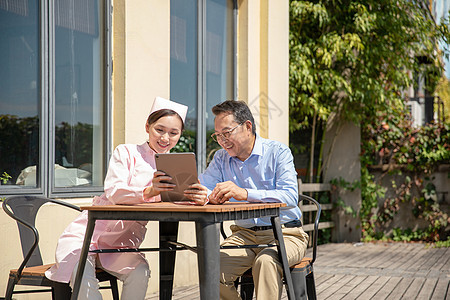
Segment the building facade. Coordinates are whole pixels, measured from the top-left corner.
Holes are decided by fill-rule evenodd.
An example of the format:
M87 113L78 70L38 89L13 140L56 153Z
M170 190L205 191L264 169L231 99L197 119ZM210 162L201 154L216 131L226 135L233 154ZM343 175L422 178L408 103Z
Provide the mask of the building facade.
M146 140L145 123L154 98L160 96L189 105L186 123L186 130L177 150L196 152L199 172L204 169L217 147L209 137L214 128L211 107L227 99L238 99L246 101L254 114L258 134L288 144L289 88L289 1L249 0L66 0L62 1L0 0L0 146L0 174L6 173L11 176L0 187L0 197L18 194L31 194L63 199L79 205L89 203L93 196L100 194L110 155L115 146L124 143L141 143ZM41 248L45 262L52 262L57 238L65 227L75 216L50 205L42 211ZM21 260L16 224L0 210L0 225L6 235L0 249L3 257L0 269L0 296L4 293L9 269L17 267ZM175 284L180 286L193 283L197 275L195 254L178 253ZM148 293L158 290L158 254L148 254L152 272ZM193 224L180 224L179 240L194 245ZM147 237L143 246L156 247L158 239L150 233L157 231L157 224L149 223Z

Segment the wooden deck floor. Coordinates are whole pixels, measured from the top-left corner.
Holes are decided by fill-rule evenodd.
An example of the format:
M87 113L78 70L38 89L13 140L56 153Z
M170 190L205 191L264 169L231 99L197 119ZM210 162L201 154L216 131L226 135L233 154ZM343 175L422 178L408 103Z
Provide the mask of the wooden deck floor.
M450 279L450 248L427 248L425 244L413 243L360 243L356 244L326 244L318 247L318 257L314 266L317 294L318 300L331 299L408 299L450 299L449 283ZM186 300L199 299L198 285L175 289L173 299L181 299ZM154 300L159 299L157 293L146 300ZM287 299L284 292L282 299Z

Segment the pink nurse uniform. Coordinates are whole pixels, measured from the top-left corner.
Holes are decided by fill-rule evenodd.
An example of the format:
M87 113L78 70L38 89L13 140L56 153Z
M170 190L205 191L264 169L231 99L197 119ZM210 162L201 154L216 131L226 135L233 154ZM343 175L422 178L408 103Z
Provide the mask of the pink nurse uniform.
M129 205L147 202L160 202L159 196L148 199L143 199L143 190L152 184L153 174L156 170L155 161L155 152L145 143L141 145L120 145L116 148L110 161L108 172L104 184L104 194L93 199L93 205L104 205L125 204ZM59 240L56 251L56 264L45 273L47 277L52 280L60 282L69 282L75 266L78 262L87 225L87 211L84 211L66 228ZM91 250L109 248L132 248L139 247L145 236L147 222L137 221L97 220L90 247ZM148 264L143 253L104 253L97 256L103 268L122 274L126 274L133 270L136 266L142 263Z

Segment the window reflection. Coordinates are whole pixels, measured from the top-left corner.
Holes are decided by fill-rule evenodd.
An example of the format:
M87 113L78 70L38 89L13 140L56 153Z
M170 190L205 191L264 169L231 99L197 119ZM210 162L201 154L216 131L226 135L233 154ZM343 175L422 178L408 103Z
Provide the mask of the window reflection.
M60 187L86 185L94 185L101 186L103 170L102 160L103 154L103 100L103 78L102 74L103 64L102 60L103 40L99 28L101 21L98 0L71 0L69 1L55 2L55 144L55 176L54 187Z
M233 32L233 1L219 0L208 0L206 3L206 102L206 162L209 163L212 159L215 152L221 148L210 136L214 131L214 116L211 111L213 106L228 99L233 99L233 70L234 66L233 53L233 45L234 41Z
M197 44L197 0L171 0L170 7L170 98L175 101L182 103L188 106L188 111L185 122L185 129L181 138L177 145L172 151L175 152L196 152L197 124L197 62L198 49Z
M171 56L170 65L170 99L188 105L189 109L186 121L186 129L179 143L173 151L195 151L199 120L197 120L199 95L203 95L206 99L206 113L204 117L206 121L206 149L196 149L197 156L204 156L208 164L215 152L220 146L209 137L214 131L214 117L210 111L213 106L223 101L233 97L233 73L234 63L233 44L234 40L233 33L233 0L206 0L206 15L199 18L197 14L197 0L171 0L170 41L170 52ZM205 85L199 87L198 83L200 70L198 70L198 36L203 36L204 40L199 43L204 44L205 52L200 63L204 65L206 74ZM205 20L206 26L206 33L198 34L198 19Z
M39 112L39 81L38 72L40 68L39 63L39 52L38 43L39 39L38 22L39 1L31 1L18 0L14 1L0 1L0 127L0 174L6 172L12 177L6 184L15 185L22 170L30 166L37 167L39 160L39 123L40 119ZM36 173L34 175L31 186L36 187Z
M0 174L5 172L12 176L5 188L42 188L48 184L48 180L52 180L49 186L58 188L78 186L90 186L101 187L103 183L105 142L104 129L104 40L104 0L76 0L54 1L48 13L53 23L41 17L39 4L45 1L21 0L0 0ZM42 44L46 41L40 38L40 32L46 25L55 27L49 29L49 44ZM47 173L54 176L41 177L42 167L49 168ZM40 144L42 136L48 136L52 138ZM40 154L42 149L51 153L49 157ZM49 66L41 67L41 61L49 62ZM41 46L45 49L44 54L40 52ZM41 92L42 83L46 84Z

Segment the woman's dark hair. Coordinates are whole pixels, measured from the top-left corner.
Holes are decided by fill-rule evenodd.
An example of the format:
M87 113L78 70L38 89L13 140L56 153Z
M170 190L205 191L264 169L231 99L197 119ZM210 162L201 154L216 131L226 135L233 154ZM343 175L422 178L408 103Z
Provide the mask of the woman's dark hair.
M213 114L216 116L223 113L233 114L234 120L237 123L241 124L249 120L252 124L252 133L256 135L256 130L253 116L249 108L246 103L242 101L231 100L227 100L223 102L214 106L212 109Z
M154 123L163 117L168 116L177 115L180 120L182 124L182 128L181 129L183 132L184 128L184 123L182 119L178 113L173 110L169 109L160 109L162 110L158 110L150 114L147 120L147 124L150 125Z

